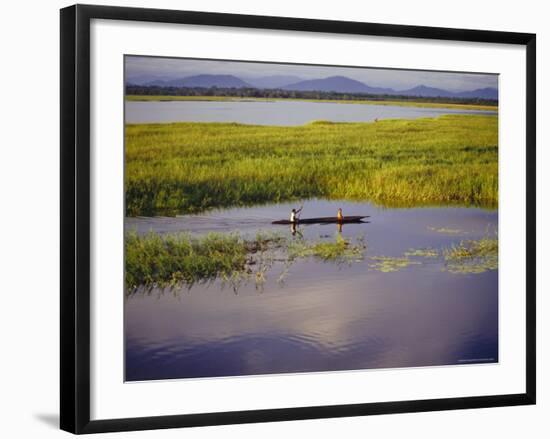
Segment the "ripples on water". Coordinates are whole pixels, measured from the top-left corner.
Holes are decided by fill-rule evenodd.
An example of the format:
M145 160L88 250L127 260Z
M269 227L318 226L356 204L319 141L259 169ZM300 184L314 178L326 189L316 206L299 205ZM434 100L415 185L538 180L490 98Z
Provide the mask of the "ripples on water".
M222 288L220 282L172 291L153 290L150 294L137 294L127 299L125 303L126 380L140 380L223 376L459 364L472 359L480 359L484 362L498 362L498 270L476 274L454 274L442 271L438 261L409 267L394 273L382 273L369 269L367 258L362 262L342 266L310 259L293 264L285 284L276 283L277 272L270 274L261 294L250 284L239 289L237 294L230 288ZM368 244L367 255L381 254L396 257L411 248L445 246L464 239L477 239L485 234L488 226L497 227L497 212L474 209L378 209L366 203L348 203L317 200L305 203L303 216L324 216L342 206L346 215L371 214L370 224L344 225L342 235L352 237L364 235ZM199 234L214 230L220 232L236 230L253 235L257 230L274 230L270 222L283 216L294 205L288 204L216 211L206 215L170 218L127 218L127 228L143 233L151 229L163 233L185 231ZM307 238L333 237L337 232L334 225L312 225L300 229ZM446 228L459 233L445 233ZM287 230L280 225L276 230Z

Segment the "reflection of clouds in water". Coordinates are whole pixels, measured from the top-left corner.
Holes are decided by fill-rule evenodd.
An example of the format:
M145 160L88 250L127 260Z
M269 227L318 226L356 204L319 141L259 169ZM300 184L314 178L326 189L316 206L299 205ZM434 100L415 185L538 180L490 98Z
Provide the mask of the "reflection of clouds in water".
M256 292L253 283L240 288L236 296L230 288L221 289L219 282L177 291L177 298L169 291L158 298L155 292L149 297L136 296L126 300L125 326L126 330L128 379L143 379L212 376L454 364L463 359L498 357L498 271L460 276L442 272L433 264L391 273L368 271L369 257L362 262L342 266L311 260L301 260L291 266L286 283L276 283L281 267L270 272L262 294ZM367 255L399 256L410 249L446 247L463 238L431 231L427 227L467 230L467 239L477 239L485 235L488 224L497 226L498 212L458 208L380 209L370 204L321 200L305 200L304 211L308 217L327 216L342 206L345 215L371 215L369 224L345 225L341 236L354 239L364 233L368 247ZM200 215L171 218L132 218L126 220L127 227L137 227L139 232L146 232L151 228L160 233L184 231L200 234L210 231L226 232L236 230L253 236L258 230L277 231L291 236L287 226L271 227L271 221L285 217L299 202L214 211ZM300 227L305 239L334 239L337 232L335 225L313 225Z
M414 119L452 114L497 114L493 111L479 110L465 110L453 108L435 108L404 106L357 104L343 105L339 103L318 103L301 101L245 102L237 102L223 101L216 102L200 101L172 101L168 102L150 101L126 101L125 106L125 123L157 123L180 122L220 122L275 126L297 126L306 124L314 120L327 120L335 122L370 122L383 119Z
M160 356L176 367L173 372L178 376L224 375L224 369L233 374L266 373L384 367L399 367L455 363L470 352L476 352L471 345L482 339L486 350L495 350L496 328L494 276L483 276L482 282L474 282L470 279L452 283L443 273L412 285L406 274L389 277L368 273L358 279L341 279L333 284L322 278L316 281L304 279L289 291L272 291L260 295L251 292L236 296L206 289L194 291L179 301L167 295L159 300L148 298L133 298L127 301L127 316L132 316L127 323L128 347L136 361L155 364L158 360L149 356L153 352L167 352ZM217 366L200 367L208 358L215 359Z

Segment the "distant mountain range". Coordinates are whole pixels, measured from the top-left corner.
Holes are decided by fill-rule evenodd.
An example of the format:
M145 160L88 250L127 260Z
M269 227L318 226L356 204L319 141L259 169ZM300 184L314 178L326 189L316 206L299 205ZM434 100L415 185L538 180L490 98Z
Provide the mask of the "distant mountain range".
M246 82L257 88L263 89L278 88L283 88L284 86L298 82L302 80L302 78L296 76L286 75L273 75L257 78L247 78Z
M381 88L369 86L359 81L342 76L334 76L321 79L305 80L281 87L286 90L305 91L322 91L329 92L352 93L390 94L394 94L395 90L388 88Z
M142 85L151 85L165 87L197 87L210 88L214 87L223 88L249 88L254 86L232 75L215 75L204 74L200 75L196 75L177 79L167 80L155 80Z
M482 88L469 91L459 92L453 92L437 88L429 87L421 85L413 88L394 92L393 94L397 94L409 96L434 97L444 97L467 98L479 98L497 100L498 98L498 90L494 88Z
M246 81L233 75L223 75L201 74L181 78L171 79L150 77L143 75L127 78L127 84L132 85L169 87L238 88L282 89L292 91L313 91L358 94L378 94L426 97L467 98L498 99L498 89L489 87L460 92L454 92L438 88L421 85L405 90L396 90L391 88L373 87L359 81L343 76L333 76L325 78L304 80L298 77L283 75L275 75L256 78L247 78Z

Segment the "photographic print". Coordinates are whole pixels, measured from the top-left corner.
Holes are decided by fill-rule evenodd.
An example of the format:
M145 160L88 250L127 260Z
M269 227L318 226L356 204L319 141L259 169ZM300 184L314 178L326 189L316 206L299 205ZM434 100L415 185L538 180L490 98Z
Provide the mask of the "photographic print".
M125 279L124 316L125 381L139 381L437 366L463 367L498 361L498 75L475 72L445 72L361 67L272 63L125 55L124 101Z

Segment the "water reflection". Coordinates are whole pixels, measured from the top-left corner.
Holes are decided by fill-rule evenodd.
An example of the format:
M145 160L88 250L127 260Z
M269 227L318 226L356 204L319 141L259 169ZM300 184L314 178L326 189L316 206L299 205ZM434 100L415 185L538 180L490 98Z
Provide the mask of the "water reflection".
M265 272L260 295L255 282L241 283L237 294L220 280L187 288L155 289L128 297L125 303L126 380L206 377L376 368L463 364L498 361L498 270L491 268L482 272L452 272L447 269L443 249L457 246L460 242L479 241L499 225L497 212L478 209L381 209L365 203L348 203L317 200L304 203L309 216L323 216L341 206L348 215L371 215L369 224L344 224L272 226L270 222L288 210L289 204L215 211L203 215L171 218L136 218L127 220L127 226L145 234L149 228L164 234L187 230L198 237L212 230L227 232L238 230L245 236L252 237L262 229L285 233L291 242L304 241L337 244L339 239L355 242L363 235L367 247L362 258L356 258L345 264L333 264L316 257L295 258L289 265L281 254L264 255L265 259L273 258L273 265ZM391 270L397 259L420 262ZM371 267L377 262L390 269L386 271Z
M389 105L352 104L330 103L326 102L322 103L301 101L239 102L222 101L216 102L182 101L160 102L151 102L128 101L125 104L125 113L126 123L137 123L190 122L233 122L258 125L302 125L313 120L327 120L335 122L360 122L399 118L404 119L414 119L424 117L435 117L446 114L497 114L493 111L467 110L444 108L413 107Z
M290 231L292 236L294 236L298 235L298 237L303 238L303 234L300 229L299 225L296 223L291 223L290 226ZM343 224L341 223L336 223L336 229L338 234L341 235L342 233L343 228ZM364 221L363 223L368 223L368 221Z
M496 273L488 272L475 279L461 277L458 282L436 272L412 284L406 273L385 274L355 273L353 278L329 265L324 268L325 274L317 279L294 279L292 289L281 289L275 294L257 294L252 291L242 292L237 296L209 288L199 288L178 297L166 295L159 299L152 296L137 297L126 302L127 380L134 380L239 375L454 364L473 358L487 358L498 361L497 336L498 331ZM309 262L307 268L313 269L315 263Z

